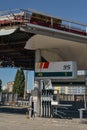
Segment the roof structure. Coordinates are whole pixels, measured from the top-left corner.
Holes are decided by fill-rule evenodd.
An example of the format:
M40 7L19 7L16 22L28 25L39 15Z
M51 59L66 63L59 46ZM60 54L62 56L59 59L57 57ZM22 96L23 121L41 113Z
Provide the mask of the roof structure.
M17 9L15 14L13 10L2 13L4 12L0 12L0 66L6 67L9 66L21 67L29 69L34 69L35 59L35 50L40 49L41 51L41 58L42 56L45 61L77 61L78 69L87 69L87 42L87 33L86 31L87 25L82 24L77 22L71 21L68 20L55 17L31 10L20 10L20 13Z
M28 69L34 69L35 53L35 51L33 50L28 50L24 49L26 42L29 38L33 36L33 34L20 31L19 27L18 29L17 27L14 32L15 33L12 33L8 35L6 35L0 36L0 63L1 67L21 67L25 69L25 68Z
M82 70L83 70L87 69L87 45L86 41L84 44L82 41L82 43L75 41L57 38L55 38L47 36L40 35L36 34L38 35L35 35L28 40L26 46L24 47L28 49L35 50L40 49L41 51L41 56L44 57L45 60L50 62L63 61L76 61L77 63L77 69Z

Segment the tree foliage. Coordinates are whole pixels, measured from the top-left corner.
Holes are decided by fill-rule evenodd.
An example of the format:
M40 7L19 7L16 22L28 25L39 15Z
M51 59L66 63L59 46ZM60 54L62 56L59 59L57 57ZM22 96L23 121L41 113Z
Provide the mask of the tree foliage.
M18 69L15 77L13 88L13 92L18 94L19 97L23 97L24 93L25 83L25 77L23 69L19 68L21 69Z

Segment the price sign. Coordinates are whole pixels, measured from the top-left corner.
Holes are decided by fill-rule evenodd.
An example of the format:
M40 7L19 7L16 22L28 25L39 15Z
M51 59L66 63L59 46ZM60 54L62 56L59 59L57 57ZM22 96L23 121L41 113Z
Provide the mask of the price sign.
M62 79L72 78L76 78L77 74L77 66L76 62L72 61L69 61L65 62L40 62L36 63L35 68L35 77L38 78L44 78L57 79L55 78L59 79L57 78L61 79L64 78Z

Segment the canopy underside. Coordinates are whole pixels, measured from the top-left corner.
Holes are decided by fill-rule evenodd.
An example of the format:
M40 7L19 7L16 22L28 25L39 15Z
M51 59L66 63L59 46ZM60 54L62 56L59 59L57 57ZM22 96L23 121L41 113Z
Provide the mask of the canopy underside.
M41 51L41 56L48 61L77 61L77 65L78 69L87 69L87 44L71 41L57 38L47 37L49 36L38 35L34 35L34 36L30 38L27 42L25 47L26 49L35 50L40 49Z

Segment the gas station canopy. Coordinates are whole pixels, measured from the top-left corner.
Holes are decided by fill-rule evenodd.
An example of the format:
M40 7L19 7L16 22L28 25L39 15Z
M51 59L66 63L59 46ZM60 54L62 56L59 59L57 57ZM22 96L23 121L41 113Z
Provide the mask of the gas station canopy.
M82 43L68 40L61 39L59 38L55 38L47 36L41 35L35 35L29 39L26 44L25 48L31 50L35 50L40 49L41 51L41 56L48 61L56 61L54 62L59 61L77 61L77 65L78 69L87 69L87 45L86 43Z
M35 52L36 50L40 50L41 58L43 59L40 61L53 61L51 62L58 61L76 61L77 63L77 68L81 70L87 69L87 34L86 29L87 31L87 25L85 25L69 20L59 18L32 10L24 10L20 9L22 10L16 10L16 13L14 13L14 9L6 12L0 12L0 66L3 67L10 67L8 66L17 67L22 67L28 69L34 69L35 65Z

